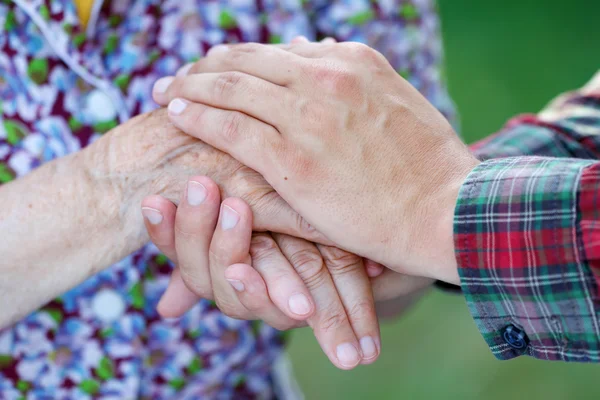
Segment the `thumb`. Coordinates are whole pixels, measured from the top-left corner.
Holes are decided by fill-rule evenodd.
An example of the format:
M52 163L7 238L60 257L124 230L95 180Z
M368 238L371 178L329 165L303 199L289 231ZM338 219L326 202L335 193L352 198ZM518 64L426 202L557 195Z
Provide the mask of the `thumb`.
M157 310L160 316L164 318L176 318L181 316L195 305L196 305L201 298L191 291L185 284L181 276L179 268L175 268L172 273L168 286L158 303Z

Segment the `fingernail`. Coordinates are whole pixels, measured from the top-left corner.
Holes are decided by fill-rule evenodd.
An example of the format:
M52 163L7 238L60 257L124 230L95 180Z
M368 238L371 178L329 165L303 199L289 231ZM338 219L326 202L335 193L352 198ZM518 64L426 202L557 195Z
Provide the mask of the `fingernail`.
M190 63L186 64L177 70L176 75L178 77L182 76L186 76L191 68L194 64L195 63Z
M368 336L361 338L360 341L361 350L363 354L363 359L367 360L373 358L377 356L377 348L375 342L372 337Z
M217 45L210 48L207 54L207 56L212 55L229 51L228 47L224 45Z
M231 280L227 279L227 280L236 291L241 292L245 290L245 286L244 286L243 282L242 282L238 280Z
M153 89L154 92L159 93L165 93L173 81L175 77L164 77L155 82Z
M189 205L193 206L197 206L203 203L207 196L207 191L204 185L200 184L199 182L193 181L189 181L187 191L187 200Z
M146 207L142 207L142 213L143 217L147 219L149 223L153 225L157 225L161 223L163 219L163 217L161 213L157 210L152 208Z
M289 308L294 314L299 315L304 315L308 314L311 310L311 304L309 300L306 295L300 293L291 296L288 301Z
M360 357L358 352L355 346L349 343L344 343L337 346L337 357L341 365L345 367L353 367L357 365L360 361Z
M367 275L370 277L376 277L380 275L383 271L383 270L380 266L374 265L368 265L367 268Z
M222 206L221 225L223 230L227 230L231 229L236 226L241 216L234 210L230 207L226 205Z
M322 45L323 44L332 44L336 43L336 40L334 38L328 37L321 40Z
M291 43L294 44L305 43L309 43L309 41L305 36L301 35L292 39Z
M184 100L180 99L175 99L170 102L168 106L168 110L171 115L178 115L182 113L185 109L187 106L188 102Z

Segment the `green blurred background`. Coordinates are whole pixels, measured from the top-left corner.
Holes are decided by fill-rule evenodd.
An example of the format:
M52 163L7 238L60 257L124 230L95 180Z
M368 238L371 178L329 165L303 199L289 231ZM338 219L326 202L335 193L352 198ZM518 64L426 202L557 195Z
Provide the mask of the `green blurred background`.
M376 364L360 367L350 372L336 370L321 352L311 332L306 329L294 332L290 352L297 378L308 399L530 399L600 399L600 366L546 362L525 358L501 362L495 360L480 337L462 298L432 291L402 318L382 326L382 354ZM478 0L439 0L450 90L461 115L463 136L469 143L497 130L510 117L521 112L535 112L558 93L580 86L600 68L600 0L506 0L500 1Z

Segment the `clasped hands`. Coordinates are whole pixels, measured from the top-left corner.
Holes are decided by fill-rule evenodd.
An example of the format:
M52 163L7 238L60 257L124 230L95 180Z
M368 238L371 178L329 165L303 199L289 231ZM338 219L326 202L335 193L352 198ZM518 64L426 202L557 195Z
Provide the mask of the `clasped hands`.
M264 195L280 199L298 213L296 224L304 226L304 239L280 233L258 232L262 225L252 219L261 217L260 201L252 205L239 198L224 198L225 192L209 176L191 176L176 207L170 199L156 195L145 198L141 208L151 240L177 265L158 310L164 316L179 316L202 298L213 299L224 313L235 318L261 319L279 329L310 325L325 353L338 368L349 369L373 361L380 355L381 343L374 301L394 298L421 290L435 279L458 284L452 228L455 201L462 181L478 162L459 140L446 120L374 50L357 43L298 43L282 46L247 44L214 47L207 56L174 77L161 78L153 88L154 101L168 108L169 119L178 129L238 160L240 171L273 188Z

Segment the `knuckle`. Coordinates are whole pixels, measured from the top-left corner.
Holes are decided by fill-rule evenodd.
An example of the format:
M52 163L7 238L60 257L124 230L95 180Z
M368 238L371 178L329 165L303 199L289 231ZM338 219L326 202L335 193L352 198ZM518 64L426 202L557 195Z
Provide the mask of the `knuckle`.
M305 238L317 237L318 233L315 227L308 223L300 214L296 214L295 218L296 220L295 225L296 223L297 230L300 235Z
M325 271L322 257L321 256L316 249L312 249L304 248L291 253L288 259L305 283L310 286L317 285L322 280L322 276Z
M379 59L379 53L371 47L365 44L357 42L348 42L342 44L345 53L359 59L371 61Z
M331 120L331 111L327 105L323 102L310 100L304 98L300 98L295 101L293 108L297 110L301 121L308 126L321 126Z
M236 112L228 112L223 122L222 135L227 142L232 143L238 140L241 125L243 117L240 113Z
M318 328L324 332L335 331L341 328L345 325L349 323L347 316L343 310L335 310L335 311L328 313L319 319Z
M324 84L326 90L332 94L340 96L347 95L356 91L360 84L359 76L346 66L339 63L333 63L329 62L316 68L316 79Z
M193 107L195 108L194 112L184 113L185 118L183 120L190 124L188 127L191 131L192 128L196 129L204 125L205 113L206 107Z
M225 72L219 74L216 79L214 86L214 99L221 99L225 100L232 97L242 78L242 74L235 72Z
M373 302L365 299L366 300L359 301L353 304L347 311L347 315L350 320L355 320L369 318L375 318L375 307Z
M276 253L279 249L274 239L267 235L254 235L251 241L250 251L253 261L260 261L265 259Z
M353 254L335 247L323 247L321 251L327 267L329 271L333 274L339 275L357 270L360 266L361 258Z

